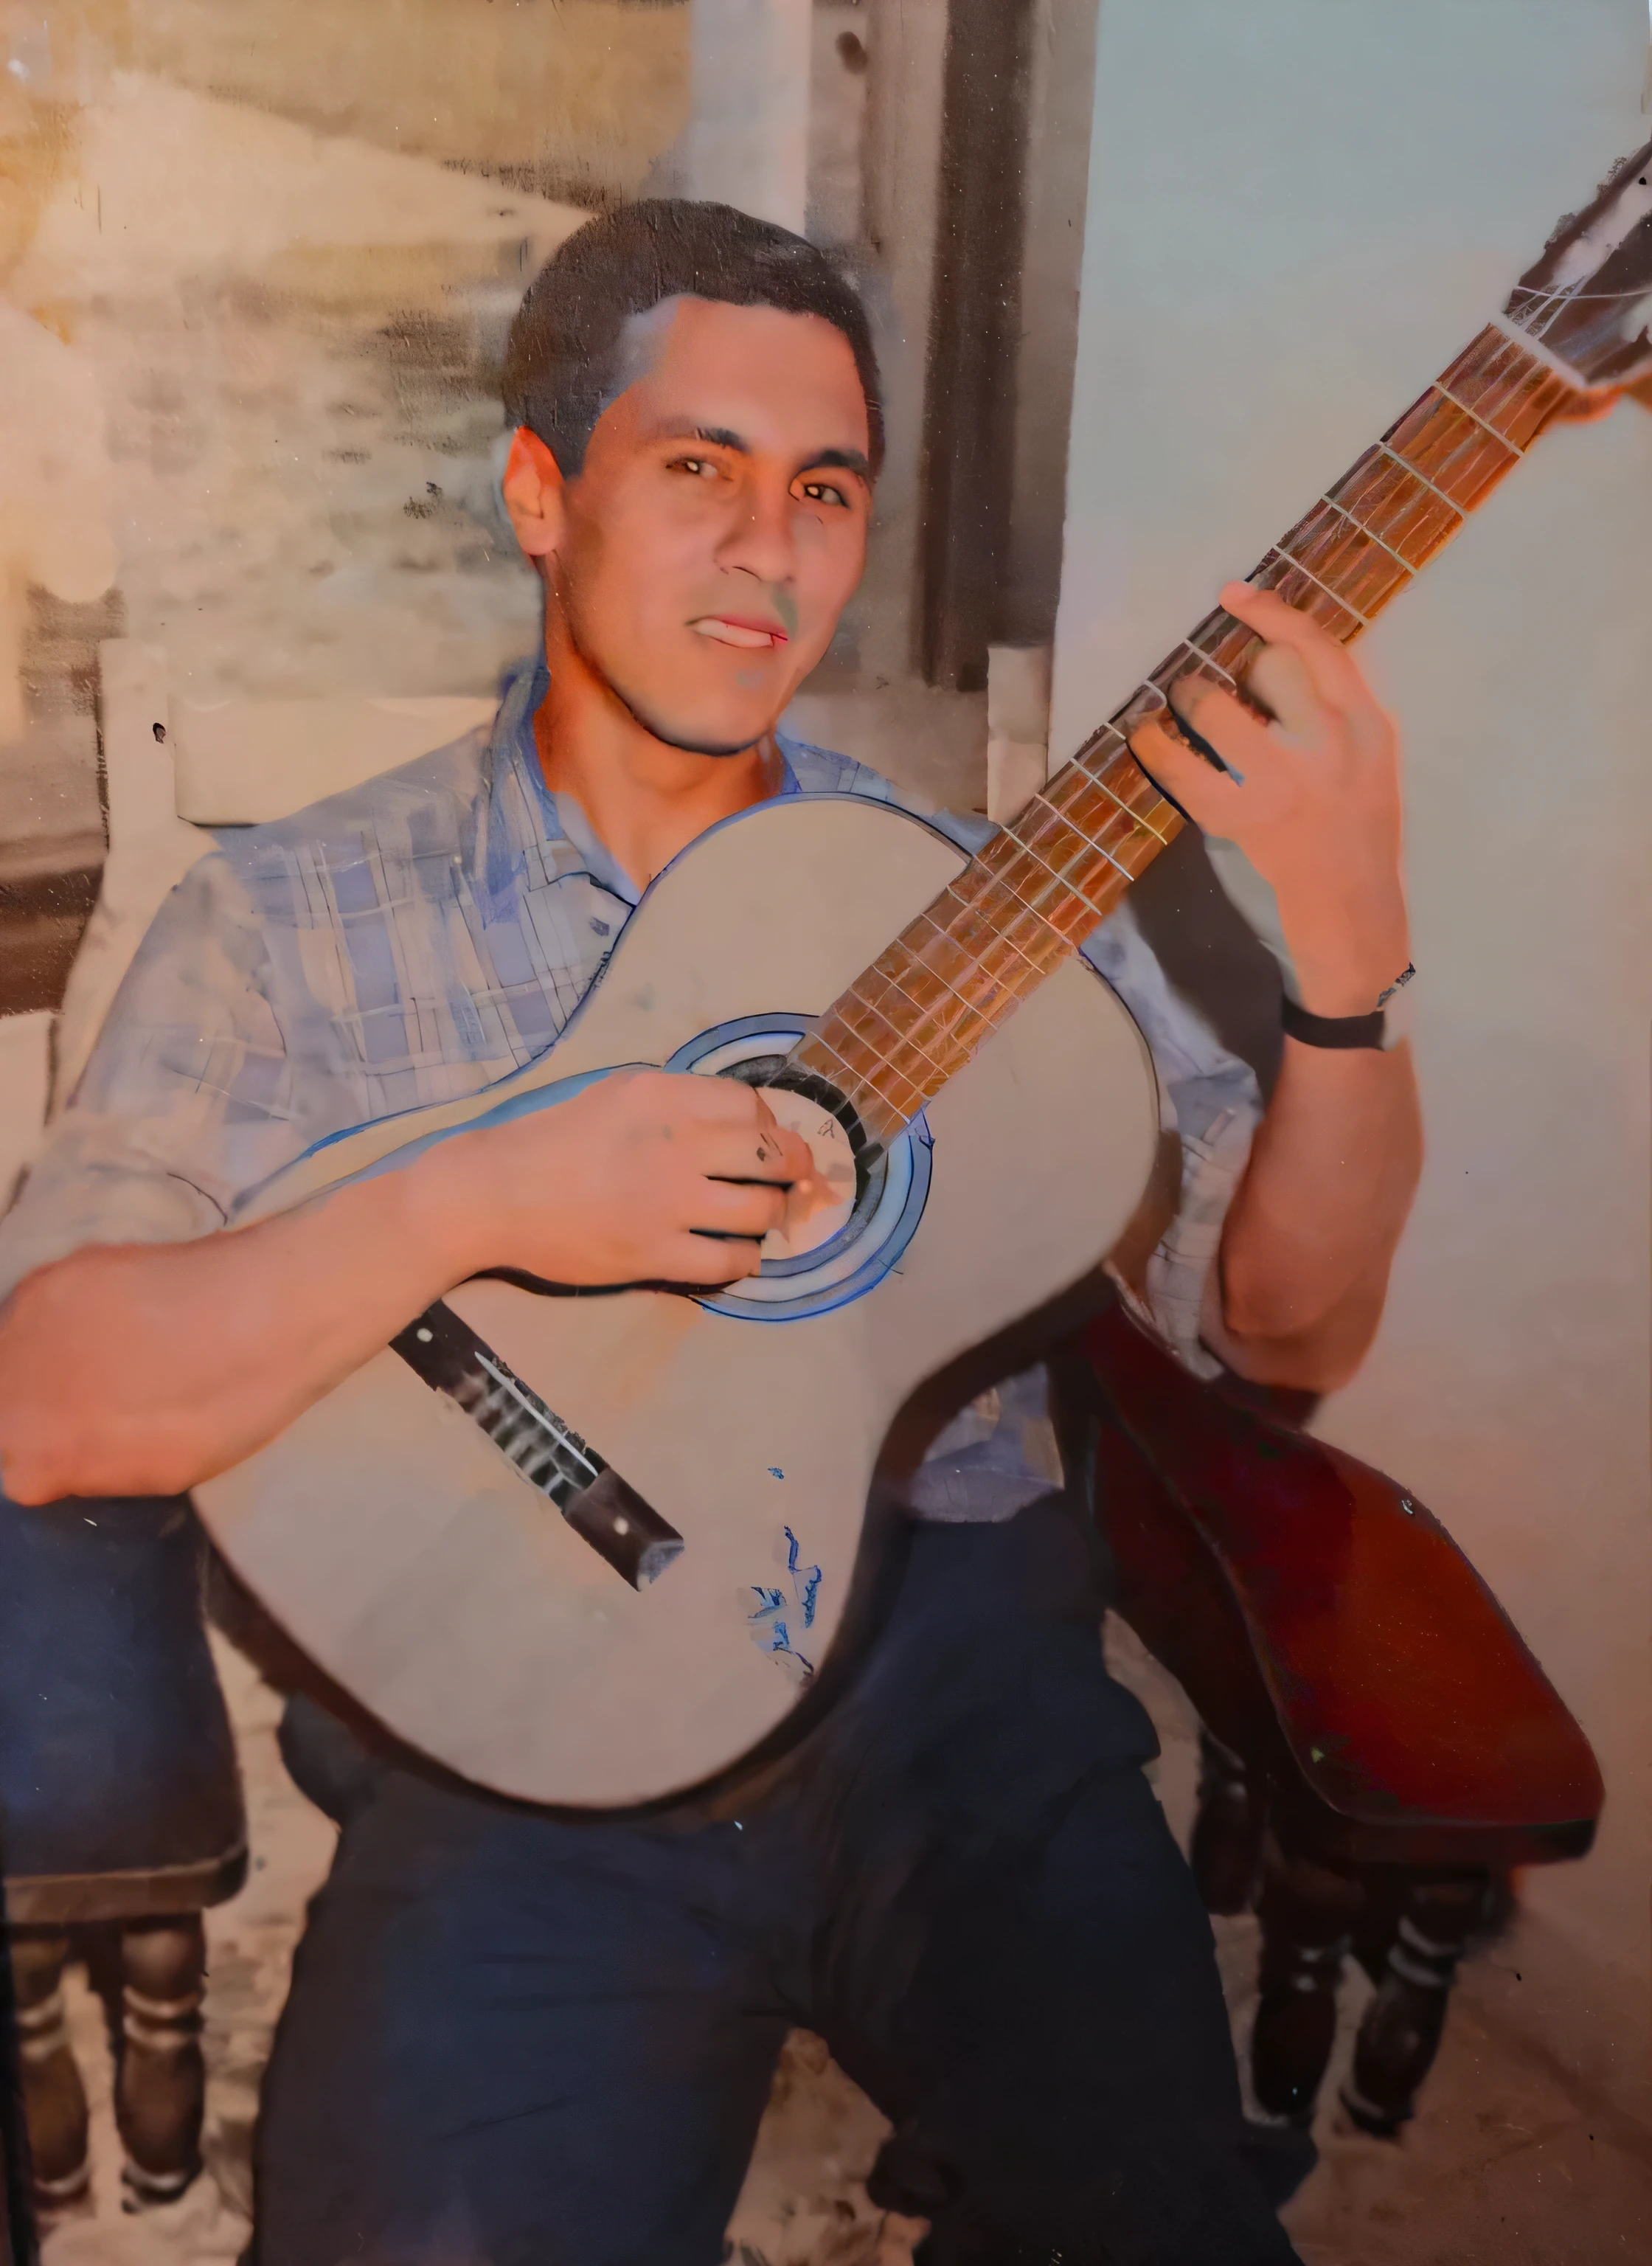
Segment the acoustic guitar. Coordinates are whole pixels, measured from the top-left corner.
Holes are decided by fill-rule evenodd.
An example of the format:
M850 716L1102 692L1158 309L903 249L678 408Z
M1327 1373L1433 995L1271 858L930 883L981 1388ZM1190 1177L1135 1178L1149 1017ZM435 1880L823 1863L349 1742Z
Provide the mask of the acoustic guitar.
M822 1704L878 1602L874 1473L893 1420L921 1383L1095 1271L1138 1214L1158 1151L1159 1104L1148 1049L1120 1002L1076 953L1183 823L1129 753L1129 732L1189 677L1242 688L1254 636L1220 610L1202 620L1065 768L973 859L917 819L863 799L799 797L762 805L704 836L653 882L581 1007L548 1052L476 1096L370 1124L317 1147L243 1206L240 1225L402 1164L451 1133L555 1106L593 1079L630 1064L746 1079L808 1139L837 1200L792 1241L772 1239L758 1276L712 1293L649 1285L577 1296L516 1276L464 1283L260 1451L196 1490L199 1511L229 1563L319 1667L402 1739L473 1782L539 1803L628 1807L708 1781L787 1736ZM1497 316L1269 552L1250 576L1351 641L1458 530L1552 420L1652 383L1652 143L1555 236Z

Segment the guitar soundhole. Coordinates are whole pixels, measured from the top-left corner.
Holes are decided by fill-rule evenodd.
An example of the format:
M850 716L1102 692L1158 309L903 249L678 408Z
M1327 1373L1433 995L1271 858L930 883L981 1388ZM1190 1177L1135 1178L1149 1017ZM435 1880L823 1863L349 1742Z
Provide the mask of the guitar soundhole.
M822 1244L852 1237L871 1216L882 1192L886 1156L882 1144L870 1138L853 1105L825 1078L800 1068L782 1055L751 1056L717 1072L765 1093L781 1122L808 1139L826 1181L844 1183L844 1200L799 1231L787 1230L764 1245L764 1273L774 1274L804 1264ZM794 1097L804 1107L786 1109L782 1097ZM852 1199L848 1191L849 1172L852 1172Z
M636 1590L647 1586L683 1552L684 1539L581 1437L533 1392L452 1310L438 1300L390 1342L425 1384L449 1398L465 1413L524 1480L553 1502L570 1527Z
M794 1062L793 1050L814 1026L811 1016L777 1010L730 1020L704 1031L678 1049L663 1066L669 1071L735 1078L760 1091L776 1116L809 1144L817 1168L815 1186L792 1191L783 1222L762 1246L759 1268L719 1290L694 1292L702 1309L732 1319L786 1324L819 1316L874 1289L897 1264L922 1216L931 1184L932 1140L923 1113L887 1144L870 1134L853 1105L836 1085Z

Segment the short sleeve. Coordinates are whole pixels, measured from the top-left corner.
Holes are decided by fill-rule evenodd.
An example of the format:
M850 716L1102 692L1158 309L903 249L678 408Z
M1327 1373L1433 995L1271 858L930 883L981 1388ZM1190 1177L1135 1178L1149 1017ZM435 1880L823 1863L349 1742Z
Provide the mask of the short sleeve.
M210 1232L226 1223L238 1194L292 1159L303 1144L291 1105L286 1046L272 1000L260 925L246 892L219 853L201 859L163 904L127 972L74 1096L50 1131L0 1230L0 1297L30 1273L91 1243L179 1242Z
M1130 1010L1153 1055L1160 1082L1165 1128L1177 1134L1181 1151L1181 1185L1175 1215L1148 1260L1141 1284L1121 1284L1122 1292L1141 1318L1192 1373L1207 1378L1219 1374L1221 1364L1204 1349L1199 1334L1207 1282L1217 1254L1229 1206L1247 1166L1252 1141L1262 1114L1261 1094L1251 1067L1223 1046L1205 1020L1171 984L1126 905L1088 939L1083 953Z

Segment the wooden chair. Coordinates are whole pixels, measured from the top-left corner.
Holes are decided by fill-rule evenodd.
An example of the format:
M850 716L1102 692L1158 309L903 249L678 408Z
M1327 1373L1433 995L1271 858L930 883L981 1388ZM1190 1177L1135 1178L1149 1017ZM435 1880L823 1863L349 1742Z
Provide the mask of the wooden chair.
M202 1544L186 1501L21 1510L0 1499L0 1839L25 2110L36 2203L61 2206L84 2192L89 2177L86 2100L67 2031L61 1978L70 1956L83 1956L109 2011L117 2054L116 2106L128 2200L138 2204L179 2195L198 2170L204 2087L200 2037L206 1908L237 1893L246 1874L245 1824L232 1741L200 1612ZM493 713L492 699L274 701L194 705L168 700L164 654L127 640L100 647L100 723L107 781L109 846L99 898L57 1014L6 1018L0 1033L0 1209L40 1138L44 1117L71 1093L134 952L167 893L211 844L210 829L280 815L446 742Z
M1425 1505L1383 1474L1296 1429L1307 1399L1202 1386L1145 1337L1116 1304L1089 1326L1081 1344L1099 1399L1098 1497L1116 1567L1118 1611L1186 1691L1205 1727L1193 1862L1209 1910L1258 1909L1263 1945L1251 2071L1257 2105L1279 2121L1311 2123L1335 2033L1337 1984L1351 1953L1377 1985L1361 2027L1343 2106L1364 2130L1390 2136L1409 2117L1437 2048L1458 1960L1473 1938L1496 1926L1514 1868L1583 1856L1590 1846L1604 1791L1590 1744L1486 1585Z

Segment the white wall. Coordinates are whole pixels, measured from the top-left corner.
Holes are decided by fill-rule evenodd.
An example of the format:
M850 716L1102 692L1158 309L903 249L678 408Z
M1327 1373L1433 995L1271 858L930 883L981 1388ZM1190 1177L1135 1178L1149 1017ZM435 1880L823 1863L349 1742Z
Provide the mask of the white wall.
M1407 725L1411 875L1429 1163L1379 1344L1360 1380L1332 1403L1322 1429L1417 1488L1469 1550L1587 1729L1608 1777L1609 1804L1595 1855L1530 1878L1529 1904L1631 2000L1647 1985L1652 1842L1652 1677L1648 1671L1648 1037L1652 1031L1652 420L1630 404L1604 426L1553 434L1361 649L1379 691ZM1103 0L1052 735L1058 757L1412 398L1480 325L1563 211L1582 207L1612 160L1643 141L1644 0Z

